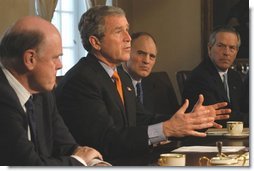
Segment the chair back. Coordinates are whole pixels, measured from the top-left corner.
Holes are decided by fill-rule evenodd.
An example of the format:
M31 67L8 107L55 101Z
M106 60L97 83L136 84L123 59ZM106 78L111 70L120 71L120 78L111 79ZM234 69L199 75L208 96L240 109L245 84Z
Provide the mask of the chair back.
M183 70L176 72L176 78L178 86L181 96L182 96L183 91L186 80L190 77L191 73L191 71L187 70Z
M168 114L173 114L179 109L179 105L176 94L170 79L167 73L165 72L152 72L149 76L143 79L142 80L142 84L144 92L144 107L147 109L151 112L165 114L170 115Z

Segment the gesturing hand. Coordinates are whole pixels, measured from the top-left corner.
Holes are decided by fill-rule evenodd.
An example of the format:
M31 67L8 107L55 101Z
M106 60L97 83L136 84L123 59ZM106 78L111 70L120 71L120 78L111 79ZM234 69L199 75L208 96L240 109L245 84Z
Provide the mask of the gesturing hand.
M192 111L207 110L209 110L211 114L215 114L215 120L222 120L227 119L231 116L228 115L231 113L231 109L220 109L227 106L227 102L222 102L211 105L205 106L203 104L204 100L204 97L201 93L197 102L194 106ZM222 128L223 127L215 122L213 124L214 127L218 128Z
M213 123L215 119L216 113L212 112L207 108L200 108L195 110L190 113L185 113L186 109L188 108L189 102L188 100L185 100L185 102L179 110L168 120L164 122L163 123L163 131L166 137L172 137L194 136L203 137L207 135L205 133L196 131L197 130L208 128L213 126Z

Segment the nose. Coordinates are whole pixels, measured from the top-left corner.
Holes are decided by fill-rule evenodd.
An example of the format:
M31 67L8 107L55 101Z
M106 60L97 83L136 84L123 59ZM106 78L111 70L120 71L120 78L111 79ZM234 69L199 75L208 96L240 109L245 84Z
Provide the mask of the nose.
M58 70L62 68L63 67L62 64L61 59L59 57L56 62L56 70Z
M125 31L124 39L126 42L130 42L131 41L131 37L128 31Z
M227 45L224 49L224 53L225 55L229 55L230 53L230 49Z
M149 54L145 54L147 55L143 56L143 62L147 64L150 62L150 58Z

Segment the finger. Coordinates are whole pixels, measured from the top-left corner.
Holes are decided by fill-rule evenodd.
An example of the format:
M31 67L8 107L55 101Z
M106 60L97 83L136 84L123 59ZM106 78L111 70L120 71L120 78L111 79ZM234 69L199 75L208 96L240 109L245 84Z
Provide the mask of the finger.
M187 99L185 99L185 102L182 106L176 113L179 113L177 112L181 113L185 113L185 112L187 109L189 105L189 100Z
M226 114L230 114L231 113L231 109L227 109L229 108L225 109L220 109L216 110L216 115Z
M193 131L195 130L191 131L190 130L189 135L199 137L206 137L207 134L203 132Z
M231 118L230 117L230 115L217 115L215 118L215 120L223 120Z
M199 97L198 101L196 103L193 108L193 112L195 109L196 108L202 105L204 101L204 98L202 94L200 94Z
M215 122L214 121L213 126L216 128L222 128L223 126Z
M196 119L194 120L199 121L200 117L201 118L211 117L210 110L208 109L204 110L200 110L188 113L187 112L188 115L187 116L191 118L189 119ZM213 117L214 119L215 114Z
M102 155L98 152L98 156L97 156L100 160L104 160L103 159Z
M208 106L213 108L216 109L217 109L225 107L228 105L227 102L222 102L218 103Z

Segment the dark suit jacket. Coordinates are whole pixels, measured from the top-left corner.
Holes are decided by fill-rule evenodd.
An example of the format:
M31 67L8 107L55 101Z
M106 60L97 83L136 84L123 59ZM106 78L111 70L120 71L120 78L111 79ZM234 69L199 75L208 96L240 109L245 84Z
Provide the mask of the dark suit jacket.
M139 104L136 101L134 88L130 79L126 73L119 69L118 72L122 82L122 86L123 90L125 107L123 106L114 83L107 73L98 61L96 57L90 54L86 58L82 58L71 70L67 72L65 76L59 83L56 90L57 104L60 112L73 135L79 144L85 144L93 147L100 151L109 160L118 156L134 155L140 153L144 153L149 151L148 141L147 126L152 120L147 115L143 114Z
M171 82L166 72L152 72L149 76L143 79L142 78L143 95L144 105L145 109L146 109L153 113L165 114L171 116L179 109L179 106L175 92Z
M65 165L80 165L82 164L70 156L77 146L74 140L57 111L56 105L53 97L51 93L46 93L34 95L35 108L37 129L38 145L38 151L36 152L34 148L34 144L28 140L27 131L27 126L28 124L26 115L15 92L9 84L2 70L0 68L0 136L1 134L0 143L0 165L14 166L31 165L58 165L56 166Z
M223 86L223 83L215 67L210 58L207 58L198 65L192 72L189 80L186 82L183 93L183 99L188 98L190 102L189 110L191 110L196 102L199 94L203 94L205 99L204 104L208 105L220 102L224 102L224 101L229 103L228 107L232 109L232 112L229 120L239 120L246 121L247 116L243 113L240 112L240 103L243 93L243 83L240 74L232 69L228 69L228 81L230 96L230 103L227 97L226 92ZM225 126L226 126L226 120L222 121L217 121Z

